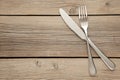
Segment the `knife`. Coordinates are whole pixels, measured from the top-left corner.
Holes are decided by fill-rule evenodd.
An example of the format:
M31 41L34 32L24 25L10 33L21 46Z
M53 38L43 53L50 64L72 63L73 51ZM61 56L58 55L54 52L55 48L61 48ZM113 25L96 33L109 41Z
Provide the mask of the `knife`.
M84 32L82 30L73 20L61 7L59 10L61 16L70 29L75 33L82 39L86 41L86 38ZM106 57L104 53L102 53L102 51L98 48L97 47L90 39L89 37L88 40L88 41L91 46L96 52L101 59L106 65L110 70L115 70L115 66L116 67L114 63L107 57Z

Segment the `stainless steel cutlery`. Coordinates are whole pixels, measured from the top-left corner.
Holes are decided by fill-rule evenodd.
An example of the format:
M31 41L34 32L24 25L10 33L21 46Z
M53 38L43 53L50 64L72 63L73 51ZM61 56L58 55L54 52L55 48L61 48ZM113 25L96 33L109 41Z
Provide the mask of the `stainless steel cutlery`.
M105 55L94 43L89 39L91 38L86 38L86 36L84 32L73 20L61 7L59 10L61 16L70 29L74 32L82 39L86 41L88 41L88 42L91 46L96 52L101 59L106 65L110 70L114 70L115 68L115 64L107 57ZM84 15L84 17L85 17L85 16Z

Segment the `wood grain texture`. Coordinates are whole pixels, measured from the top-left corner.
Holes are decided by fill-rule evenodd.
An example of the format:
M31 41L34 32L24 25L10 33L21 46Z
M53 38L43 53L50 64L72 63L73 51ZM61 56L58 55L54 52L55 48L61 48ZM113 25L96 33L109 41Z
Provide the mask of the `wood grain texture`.
M1 59L0 62L0 80L119 80L120 78L120 59L111 59L115 62L116 66L117 66L115 71L110 71L104 64L100 59L94 59L96 64L97 69L98 71L96 77L90 77L88 73L88 60L86 59L77 59L73 58L65 59L56 59L52 58L54 59Z
M16 15L14 14L21 15L58 15L58 9L62 7L63 8L67 9L69 13L73 15L77 13L77 5L78 7L81 3L82 4L81 0L0 0L0 15ZM88 9L89 14L120 14L120 0L86 0L86 2Z
M0 57L45 57L87 57L86 47L86 43L77 37L66 25L62 20L63 19L59 16L14 16L0 16ZM120 49L120 29L119 25L120 21L120 17L118 16L90 16L89 19L89 35L90 37L97 46L109 57L120 57L120 53L119 55ZM73 16L75 17L71 17L77 22L78 21L77 17ZM92 51L92 53L96 53L94 52ZM92 55L96 56L95 54Z

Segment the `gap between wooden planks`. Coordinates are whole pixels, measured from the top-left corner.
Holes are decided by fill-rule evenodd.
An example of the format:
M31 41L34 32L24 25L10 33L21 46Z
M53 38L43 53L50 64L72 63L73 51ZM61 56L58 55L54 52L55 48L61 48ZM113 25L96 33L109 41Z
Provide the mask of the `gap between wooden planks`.
M78 7L81 3L82 5L82 0L0 0L0 15L59 15L58 10L58 9L62 7L63 8L67 9L69 13L73 15L77 13L77 5ZM86 0L86 4L88 9L88 13L91 14L96 14L94 15L99 14L120 14L120 0Z
M119 80L120 78L120 59L112 59L112 61L114 61L116 65L117 66L115 71L109 71L109 69L104 65L100 59L96 58L94 60L98 71L96 77L90 77L88 73L88 59L86 58L68 58L59 58L57 59L53 58L39 59L31 58L29 59L0 59L0 80L33 80L83 80L81 79L88 80Z
M62 20L63 19L59 16L0 16L0 57L40 57L44 56L49 57L66 57L87 57L86 47L86 43L77 37L67 26ZM120 21L120 17L118 16L90 16L89 19L89 35L90 37L97 46L109 57L120 57L120 53L119 55L120 49L120 29L119 25ZM75 15L74 17L72 17L77 23L78 19ZM96 55L94 54L93 55L96 57ZM93 51L91 52L94 53Z

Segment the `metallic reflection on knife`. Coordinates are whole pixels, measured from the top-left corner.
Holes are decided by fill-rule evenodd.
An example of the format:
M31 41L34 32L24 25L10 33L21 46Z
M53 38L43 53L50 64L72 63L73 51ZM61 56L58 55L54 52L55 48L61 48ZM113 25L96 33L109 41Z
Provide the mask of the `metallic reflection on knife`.
M60 14L65 22L71 30L77 34L81 39L86 40L86 38L84 32L82 30L73 20L61 7L59 10ZM88 39L89 43L94 50L95 50L98 55L103 61L110 70L114 70L115 68L115 64L101 52L96 46L90 39Z

